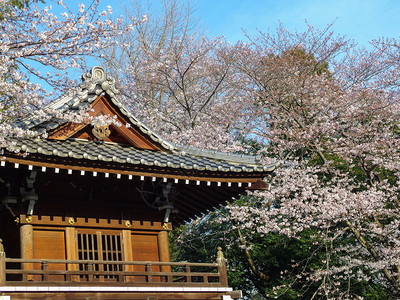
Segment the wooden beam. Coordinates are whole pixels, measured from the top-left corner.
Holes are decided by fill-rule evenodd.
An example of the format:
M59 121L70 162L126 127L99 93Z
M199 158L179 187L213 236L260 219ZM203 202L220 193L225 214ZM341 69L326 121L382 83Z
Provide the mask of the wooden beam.
M158 242L158 246L159 258L161 262L170 262L169 242L168 241L168 232L165 230L161 231L160 231L157 237ZM171 270L170 266L161 266L161 272L170 272Z
M222 200L230 200L223 197L221 197L221 195L214 197L210 197L208 193L208 188L204 189L201 189L197 187L194 187L188 186L188 188L184 191L189 197L198 201L198 202L204 204L202 205L208 208L206 209L210 209L212 205L213 206L217 206L225 201Z
M246 191L243 189L239 190L236 188L228 188L230 189L218 188L215 189L211 188L205 188L201 189L201 194L207 195L207 198L214 199L224 199L224 201L220 202L219 203L219 204L223 204L227 201L229 201L234 197L245 194Z
M122 234L124 253L124 260L127 261L133 261L132 243L131 234L132 236L132 231L130 230L122 230Z
M172 214L172 217L176 219L177 217L182 220L185 221L190 220L193 216L192 217L193 213L192 215L193 210L188 211L188 210L180 206L179 203L178 204L174 204L174 208L175 207L180 211L176 214ZM179 223L181 223L180 221Z
M261 180L258 180L249 187L246 188L249 190L264 190L268 189L268 185L265 181Z
M74 227L66 227L65 229L65 233L66 253L66 259L69 260L78 260L77 253L77 252L76 231ZM76 264L68 264L67 268L74 271L78 270ZM71 281L79 281L79 276L71 276Z
M122 237L124 256L124 260L127 261L133 261L132 241L132 234L131 230L122 230ZM134 270L134 266L132 265L126 265L124 266L124 270L128 272L133 272ZM127 276L126 278L125 276L125 281L130 282L134 280L134 276Z
M209 205L205 205L201 203L203 202L197 201L192 201L193 197L193 193L190 191L189 190L185 191L185 189L182 189L182 190L178 196L179 201L174 202L174 205L182 206L190 209L191 210L195 209L196 210L205 210L209 209Z
M178 209L178 214L173 214L174 217L179 216L186 220L189 220L194 217L194 212L208 210L205 208L203 209L195 208L187 204L188 203L184 201L186 200L182 200L178 202L176 200L174 203L174 207Z
M189 187L182 192L181 191L180 196L184 198L185 204L186 206L190 206L192 209L190 213L193 217L202 213L206 213L206 212L214 207L216 207L222 202L215 201L215 199L209 199L206 195L200 196L199 190L195 188L189 188ZM196 206L192 205L195 203ZM179 206L179 202L178 205L176 206Z
M105 168L95 167L91 167L80 165L74 165L59 163L53 163L43 162L35 160L28 160L10 157L6 157L6 161L23 165L30 165L39 167L56 168L68 170L76 170L80 171L82 170L91 172L126 175L149 177L153 177L186 180L204 182L210 181L211 182L231 182L254 183L260 180L262 175L259 177L225 177L229 174L222 173L220 176L212 177L204 177L185 175L171 174L167 174L168 170L165 170L166 173L157 173L161 170L154 170L158 172L147 172L128 170L111 169ZM128 164L122 164L125 166Z
M193 210L190 211L190 214L187 210L183 209L178 205L173 204L175 205L173 206L179 210L179 212L175 214L176 213L171 214L171 218L170 219L173 225L174 224L182 224L191 220L195 218L195 215L193 214Z
M209 209L211 208L209 200L206 199L205 195L202 195L198 189L189 187L188 188L181 192L181 195L188 199L187 202L188 200L187 204L189 205L194 202L193 201L194 199L197 203L195 204L198 206L200 206L205 209Z
M127 228L127 222L129 222L129 229L132 230L138 229L143 230L151 230L156 231L163 230L162 223L157 221L149 221L129 220L97 218L77 217L73 219L72 225L69 218L58 216L52 216L40 215L42 216L32 215L30 221L28 224L33 225L41 225L77 227L100 228L125 229ZM25 215L20 215L21 224L27 224L26 217Z

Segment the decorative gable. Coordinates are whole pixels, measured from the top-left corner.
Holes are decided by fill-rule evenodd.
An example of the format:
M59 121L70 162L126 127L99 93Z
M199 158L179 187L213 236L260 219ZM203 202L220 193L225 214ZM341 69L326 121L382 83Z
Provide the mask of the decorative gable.
M161 150L161 148L153 141L133 126L130 126L130 121L128 116L121 112L121 110L113 104L108 95L100 95L91 104L89 114L91 117L95 117L103 115L111 117L115 117L115 121L122 125L118 126L113 124L103 127L95 125L89 124L66 123L50 131L48 134L48 139L64 140L71 138L89 140L112 142L120 144L125 144L130 145L138 149L157 150Z

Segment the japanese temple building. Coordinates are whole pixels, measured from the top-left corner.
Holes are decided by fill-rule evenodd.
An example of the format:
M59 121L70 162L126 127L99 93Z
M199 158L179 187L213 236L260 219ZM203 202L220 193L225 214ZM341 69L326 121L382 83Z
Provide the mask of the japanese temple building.
M245 193L249 189L264 188L263 178L272 172L275 166L261 166L257 157L203 150L184 146L166 141L155 134L124 108L119 100L115 82L101 67L94 67L84 78L78 93L63 96L48 105L48 109L66 113L90 107L90 116L113 115L122 126L94 126L89 123L73 123L54 118L44 121L30 118L20 121L19 126L48 136L40 139L36 138L14 139L15 151L4 150L0 164L0 288L0 299L228 299L240 297L240 291L232 291L227 282L225 260L219 248L216 263L170 262L168 233L174 225L185 223Z

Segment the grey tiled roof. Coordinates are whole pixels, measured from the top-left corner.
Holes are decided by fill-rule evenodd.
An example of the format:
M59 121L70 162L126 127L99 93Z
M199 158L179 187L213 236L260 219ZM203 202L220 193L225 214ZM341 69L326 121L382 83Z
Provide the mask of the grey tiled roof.
M70 111L75 111L87 107L101 95L108 95L111 101L138 131L165 150L157 151L138 149L114 143L89 141L85 140L70 139L62 141L57 140L31 139L22 139L16 140L17 144L16 149L25 152L42 154L48 156L64 157L125 164L175 168L191 170L202 170L226 172L271 172L277 165L264 166L260 165L259 157L254 156L233 154L194 148L168 142L153 132L129 112L118 99L119 92L115 87L115 80L107 75L102 67L93 67L91 72L84 75L80 91L74 94L65 95L48 104L45 108L63 113ZM36 131L41 134L49 132L66 122L54 117L46 121L28 118L21 121L16 125L22 128Z
M73 139L63 141L55 140L23 139L18 139L16 142L16 149L24 152L64 158L84 159L88 160L104 162L111 162L124 164L176 168L191 170L223 172L261 172L272 171L276 165L264 166L246 164L215 158L213 159L202 156L186 155L182 153L176 154L168 152L137 149L133 147L128 147L115 143L89 141L85 140Z

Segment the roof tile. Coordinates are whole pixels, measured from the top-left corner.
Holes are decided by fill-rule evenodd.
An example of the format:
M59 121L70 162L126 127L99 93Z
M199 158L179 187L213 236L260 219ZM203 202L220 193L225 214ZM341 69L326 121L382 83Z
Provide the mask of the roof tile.
M166 141L156 134L143 124L126 109L117 98L119 91L114 87L115 80L107 76L104 70L99 67L93 67L92 72L83 75L84 81L81 85L82 89L80 92L63 96L47 105L46 108L63 112L70 110L76 110L87 107L100 95L108 94L109 98L142 134L165 149L161 151L144 150L113 143L71 139L63 140L15 139L18 150L30 153L39 153L44 155L60 157L69 157L77 159L85 159L94 161L113 162L125 164L178 168L190 170L229 172L271 172L277 164L261 167L260 162L260 157L238 154L234 154L212 151L184 146ZM16 126L44 133L58 127L63 122L55 117L47 121L41 121L33 118L29 118L16 123ZM105 75L101 78L94 77L95 69Z

